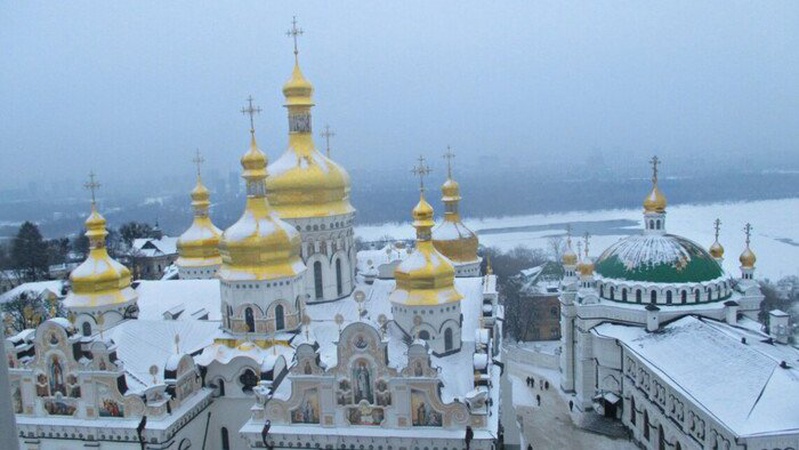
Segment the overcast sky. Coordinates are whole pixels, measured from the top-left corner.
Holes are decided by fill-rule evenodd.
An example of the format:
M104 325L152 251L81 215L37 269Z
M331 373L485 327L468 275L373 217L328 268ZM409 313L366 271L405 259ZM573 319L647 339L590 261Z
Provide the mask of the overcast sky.
M644 160L655 150L665 159L686 159L698 154L766 157L774 159L799 154L799 1L453 2L407 1L398 2L146 1L6 1L0 13L0 156L3 167L0 189L35 179L80 179L93 168L105 183L178 173L188 177L195 147L218 171L238 170L238 159L246 149L248 122L238 111L250 93L263 110L256 123L261 148L273 159L285 149L287 128L281 88L293 68L292 44L285 34L295 13L305 33L300 40L300 59L305 75L316 86L314 121L316 136L328 122L335 131L333 157L351 169L373 166L409 168L415 155L426 152L437 165L447 144L451 144L465 165L483 153L505 161L553 158L574 162L599 149L609 161Z

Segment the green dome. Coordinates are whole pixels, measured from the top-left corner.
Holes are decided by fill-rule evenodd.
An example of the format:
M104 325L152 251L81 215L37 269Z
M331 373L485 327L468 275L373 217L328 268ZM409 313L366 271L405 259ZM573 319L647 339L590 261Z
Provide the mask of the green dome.
M665 283L692 283L709 281L722 277L723 271L720 266L708 252L698 244L679 236L667 235L640 235L628 237L616 243L603 252L595 263L595 272L605 278L631 281Z

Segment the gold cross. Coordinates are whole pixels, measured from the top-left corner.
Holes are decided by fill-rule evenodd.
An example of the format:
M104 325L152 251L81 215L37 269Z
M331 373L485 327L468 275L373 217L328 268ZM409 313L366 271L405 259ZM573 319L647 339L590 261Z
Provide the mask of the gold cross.
M751 233L753 229L753 228L750 223L746 223L744 229L746 236L746 243L747 247L748 247L750 243Z
M197 169L197 178L200 179L201 177L201 166L205 161L198 148L196 151L195 157L191 161L196 165Z
M715 238L717 242L719 237L720 232L720 228L721 222L719 218L717 218L714 222L715 234Z
M660 160L657 156L653 156L650 161L652 165L653 169L653 174L652 181L653 183L657 183L658 179L658 165L660 164Z
M260 107L253 106L253 99L251 95L247 97L248 107L242 107L241 112L242 114L246 114L250 116L250 123L251 127L250 129L251 133L254 133L254 115L259 113L262 111Z
M89 176L89 181L84 184L85 188L91 191L91 199L92 205L96 205L96 190L101 186L99 182L96 181L95 175L93 171L90 171Z
M430 174L431 171L429 167L425 164L425 160L424 156L420 155L417 159L418 165L414 166L412 170L413 174L419 177L420 181L420 192L425 192L424 181L424 177Z
M304 33L302 29L297 27L297 23L296 16L293 16L292 24L292 28L286 32L286 35L293 38L294 46L294 54L296 59L298 53L298 48L297 39L299 35L300 37Z
M325 125L325 127L324 131L320 134L326 141L326 155L329 159L330 155L330 138L336 136L335 132L331 131L329 125Z
M447 148L447 152L443 155L443 158L447 160L448 179L452 179L452 159L456 156L451 150L450 146L448 144Z

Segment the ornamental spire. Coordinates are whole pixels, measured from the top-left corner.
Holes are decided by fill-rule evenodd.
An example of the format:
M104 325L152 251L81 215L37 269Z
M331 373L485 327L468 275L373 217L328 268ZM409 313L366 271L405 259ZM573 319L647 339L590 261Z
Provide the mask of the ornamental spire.
M254 98L250 95L246 100L248 103L248 107L242 107L241 112L243 114L249 115L250 125L250 131L253 136L255 134L254 121L254 115L259 114L262 110L261 108L253 105Z
M320 133L320 136L324 138L326 143L326 155L329 159L330 155L330 138L336 136L336 133L331 130L329 125L326 124L323 132Z
M298 37L303 35L304 31L300 28L297 27L297 21L296 16L293 16L292 23L292 28L286 32L286 36L291 37L293 40L295 60L296 63L298 60Z
M89 176L89 180L84 184L84 188L90 190L91 194L91 202L93 210L96 206L96 190L100 188L100 183L96 179L95 173L92 171L90 171Z
M714 222L714 235L715 239L709 249L709 253L720 263L723 258L724 253L724 249L719 241L721 220L717 218Z
M652 166L653 171L652 182L653 184L657 184L658 180L658 166L660 162L659 158L655 155L650 159L650 163Z
M197 180L200 181L201 179L201 167L205 160L199 150L200 149L196 149L195 156L192 160L196 167L197 176Z
M425 188L424 181L424 177L430 174L431 170L428 165L427 166L425 156L421 155L417 158L418 164L411 169L413 174L419 177L420 183L420 193L424 194Z
M443 155L443 157L447 162L447 175L448 179L452 179L452 159L454 159L456 155L451 151L451 148L448 144L447 148L447 152Z

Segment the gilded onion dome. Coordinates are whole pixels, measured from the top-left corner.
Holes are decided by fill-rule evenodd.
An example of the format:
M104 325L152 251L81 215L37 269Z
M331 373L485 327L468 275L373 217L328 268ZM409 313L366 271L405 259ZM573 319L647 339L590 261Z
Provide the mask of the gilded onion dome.
M178 238L177 245L179 256L177 264L184 267L216 265L222 264L219 249L220 237L222 233L212 222L209 216L210 198L210 192L203 184L198 170L197 184L191 193L192 205L194 212L193 224Z
M109 256L106 247L106 219L96 210L96 206L93 200L91 213L85 223L87 231L85 235L89 238L89 254L86 260L70 273L70 279L72 286L72 293L65 301L65 306L70 308L93 307L126 303L135 298L135 294L130 287L131 283L131 273L129 269Z
M477 261L478 240L477 235L463 224L459 212L459 203L461 199L459 184L451 177L451 164L448 170L448 178L442 186L442 201L445 206L444 220L433 232L433 243L436 249L455 263L460 263Z
M247 192L246 206L241 218L223 233L220 242L220 250L222 261L220 276L223 280L269 280L296 276L305 271L305 266L300 257L300 234L295 228L283 221L271 207L267 199L265 181L267 174L267 159L264 153L258 148L253 130L251 130L251 142L249 150L241 159Z
M399 303L411 306L436 305L461 301L462 295L454 288L455 270L451 262L435 248L431 239L431 230L434 224L433 217L434 212L432 206L427 202L422 194L418 203L414 208L412 213L417 234L415 250L395 268L396 288L391 294L389 300L394 303Z
M744 229L746 234L746 240L745 242L746 246L744 250L741 254L739 258L740 263L742 268L746 269L750 269L754 268L757 259L756 256L750 247L751 235L752 228L750 224L747 223Z
M317 150L313 141L311 109L314 105L312 100L313 86L303 75L296 58L291 77L282 88L286 101L284 106L288 109L289 129L288 149L268 167L270 175L266 182L269 201L282 218L287 219L331 216L353 213L354 209L349 201L350 189L350 178L347 172L337 164Z
M569 234L567 237L566 248L562 256L562 264L565 266L576 266L578 258L572 247L571 237Z
M718 260L722 259L724 254L724 250L723 246L719 243L719 233L721 221L718 219L714 222L715 228L715 239L713 243L709 248L709 252L713 258Z

